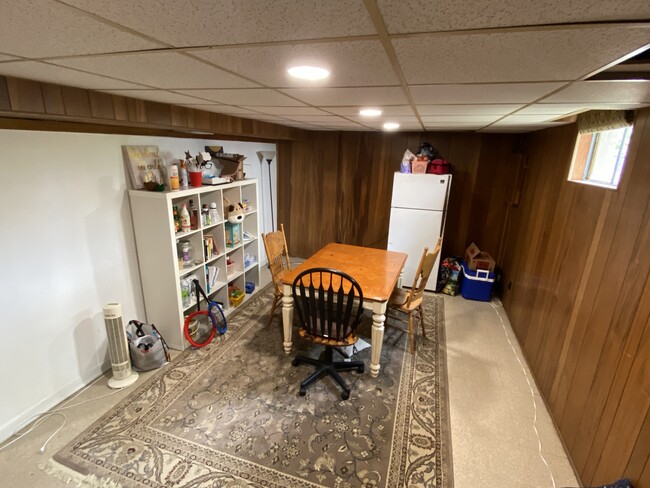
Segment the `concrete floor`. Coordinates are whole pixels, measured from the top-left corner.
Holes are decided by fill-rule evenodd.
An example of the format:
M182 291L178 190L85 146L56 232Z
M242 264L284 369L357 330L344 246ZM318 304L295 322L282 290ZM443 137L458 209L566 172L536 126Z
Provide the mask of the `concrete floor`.
M498 313L503 317L507 332L520 356L520 351L503 310L486 303L466 301L461 297L445 297L446 326L454 481L456 488L540 488L553 486L550 475L538 452L537 437L533 428L534 409L531 395L523 372L506 338ZM0 452L0 486L8 488L39 487L53 488L67 486L61 481L46 474L40 469L54 453L131 392L133 387L65 411L67 418L66 427L52 439L43 454L38 450L60 424L61 418L52 417L26 436ZM549 415L533 383L538 409L538 428L542 444L542 451L553 473L557 487L575 487L579 486ZM108 387L106 377L102 377L70 404L74 404L113 393ZM152 373L140 374L138 384L144 382Z

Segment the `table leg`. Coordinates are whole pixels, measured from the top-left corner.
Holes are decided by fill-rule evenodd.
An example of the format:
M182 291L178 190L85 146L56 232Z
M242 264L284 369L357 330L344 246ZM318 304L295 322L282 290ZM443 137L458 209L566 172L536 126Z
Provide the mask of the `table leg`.
M372 377L377 377L379 373L380 367L379 361L380 361L384 332L384 323L386 319L385 313L387 304L387 302L381 302L379 303L374 303L372 311L373 313L372 318L373 322L371 334L371 358L370 373Z
M283 345L285 353L290 355L292 344L292 335L293 313L293 304L294 300L292 294L291 287L285 284L283 287L282 311L284 340Z

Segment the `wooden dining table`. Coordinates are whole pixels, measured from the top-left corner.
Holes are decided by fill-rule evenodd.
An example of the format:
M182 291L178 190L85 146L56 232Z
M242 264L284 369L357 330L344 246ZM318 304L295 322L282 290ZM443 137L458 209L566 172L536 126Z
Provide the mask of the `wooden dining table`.
M386 315L387 303L398 281L407 258L407 254L393 251L334 243L329 243L294 269L285 273L282 278L283 297L282 302L283 331L284 337L283 347L286 354L291 353L293 325L293 304L292 285L294 280L302 271L317 267L337 269L346 273L355 279L360 286L363 294L363 308L372 311L371 350L370 374L374 377L378 376L380 368L380 361Z

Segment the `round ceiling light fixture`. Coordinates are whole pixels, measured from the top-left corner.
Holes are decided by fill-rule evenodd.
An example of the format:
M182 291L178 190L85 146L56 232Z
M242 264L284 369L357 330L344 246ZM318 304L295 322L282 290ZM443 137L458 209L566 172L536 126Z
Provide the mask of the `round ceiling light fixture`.
M377 117L381 115L383 113L382 110L375 108L364 108L359 111L359 115L365 117Z
M311 66L296 66L288 69L288 73L293 77L305 80L314 81L320 80L324 79L328 77L330 73L327 69L319 67Z
M390 131L398 129L400 126L401 125L395 122L387 122L383 124L384 131L385 130Z

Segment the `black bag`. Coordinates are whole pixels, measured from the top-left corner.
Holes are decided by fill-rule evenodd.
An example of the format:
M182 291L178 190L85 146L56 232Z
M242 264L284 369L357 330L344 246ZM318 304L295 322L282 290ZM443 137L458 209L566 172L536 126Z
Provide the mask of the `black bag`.
M425 142L426 143L422 143L418 152L419 155L427 157L430 160L438 159L439 157L438 151L429 143Z

